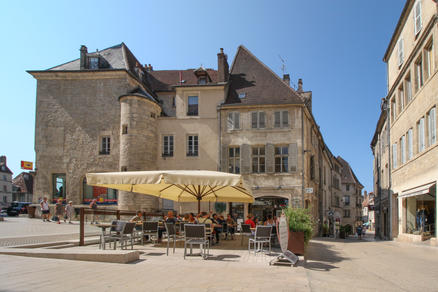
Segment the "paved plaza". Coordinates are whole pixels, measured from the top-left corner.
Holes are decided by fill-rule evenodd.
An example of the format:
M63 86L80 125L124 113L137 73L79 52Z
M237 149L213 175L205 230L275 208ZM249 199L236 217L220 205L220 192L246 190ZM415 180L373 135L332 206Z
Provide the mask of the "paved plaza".
M438 291L436 284L429 279L438 279L438 248L419 246L394 242L373 241L371 234L364 240L338 240L318 238L312 240L308 249L306 262L302 262L296 267L269 266L269 261L274 257L269 255L248 253L245 246L240 246L240 240L222 242L210 251L211 257L207 260L203 260L199 257L190 257L184 260L182 247L177 248L175 254L166 255L165 245L155 246L148 244L134 247L142 252L139 261L131 264L116 264L0 255L0 291L130 291L134 290L143 291L353 291ZM50 224L25 218L15 219L17 226L27 224L26 228L55 236L54 231L72 235L76 226ZM69 250L97 250L96 244L84 247L74 247ZM5 222L1 222L0 227L1 234L0 243L4 238ZM87 231L93 232L93 226L87 226ZM14 236L18 237L20 233L16 230Z

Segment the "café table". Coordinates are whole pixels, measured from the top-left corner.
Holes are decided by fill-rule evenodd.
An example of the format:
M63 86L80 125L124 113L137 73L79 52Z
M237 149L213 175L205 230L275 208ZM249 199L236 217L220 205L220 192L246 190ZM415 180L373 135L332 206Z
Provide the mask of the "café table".
M99 224L94 224L95 227L101 228L100 243L99 248L105 250L105 236L107 235L106 230L108 228L116 227L118 226L110 223L101 223Z

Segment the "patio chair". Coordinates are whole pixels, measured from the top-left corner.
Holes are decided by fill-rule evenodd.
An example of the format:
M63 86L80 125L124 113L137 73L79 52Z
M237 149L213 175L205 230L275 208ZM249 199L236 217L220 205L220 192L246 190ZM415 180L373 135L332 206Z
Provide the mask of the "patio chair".
M131 242L131 249L133 249L133 242L134 238L133 234L136 223L127 222L123 222L125 223L123 227L122 231L117 234L111 236L111 237L114 241L114 249L116 249L116 244L119 240L122 250L124 246L126 250L127 248L127 243L129 239Z
M142 242L142 245L144 245L144 240L145 236L148 236L150 241L151 241L155 243L158 238L158 222L146 221L147 222L143 222ZM151 239L154 238L154 240Z
M205 225L205 230L207 239L210 241L210 245L213 245L214 237L214 229L212 228L212 224L208 223L203 224Z
M179 235L182 236L184 235L184 225L187 223L183 222L180 222L179 225Z
M205 260L209 253L210 243L206 233L206 226L203 224L185 224L184 229L185 227L184 246L184 260L187 254L187 244L191 245L190 246L190 255L192 255L192 251L193 245L200 245L201 255ZM205 252L207 247L207 253Z
M252 232L249 224L241 224L240 232L241 238L241 245L243 245L243 240L244 236L248 237L248 238L252 237L253 233Z
M254 253L256 253L257 249L256 251L257 246L259 246L259 250L262 252L264 243L268 243L269 245L269 253L271 253L271 234L272 226L256 226L256 230L254 236L255 237L250 237L248 243L248 251L250 252L251 241L252 242L254 247Z
M111 247L111 242L114 242L116 239L112 236L119 234L121 231L122 233L123 228L126 223L126 222L118 220L113 220L111 223L112 227L110 228L108 233L102 236L101 234L101 246L104 250L105 248L105 244L108 242L110 249Z
M176 243L176 241L179 241L184 239L178 235L176 231L176 227L174 223L167 223L166 221L165 226L166 231L167 235L167 249L166 253L168 256L170 240L174 241L173 242L173 253L175 253Z

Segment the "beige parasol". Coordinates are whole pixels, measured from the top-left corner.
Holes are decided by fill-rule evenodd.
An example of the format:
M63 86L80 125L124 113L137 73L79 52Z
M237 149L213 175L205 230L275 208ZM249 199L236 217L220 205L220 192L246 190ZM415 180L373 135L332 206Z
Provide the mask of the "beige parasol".
M88 173L86 176L88 185L105 187L120 190L145 194L179 202L198 202L198 213L200 210L200 201L227 202L243 202L250 203L254 202L254 198L250 193L249 188L245 187L241 175L220 172L200 170L167 170L163 171L145 171L123 172L99 173Z

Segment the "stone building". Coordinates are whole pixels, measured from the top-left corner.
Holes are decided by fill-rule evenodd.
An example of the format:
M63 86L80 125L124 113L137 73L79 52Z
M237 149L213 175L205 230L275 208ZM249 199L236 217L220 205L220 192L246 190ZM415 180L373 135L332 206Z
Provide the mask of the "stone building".
M7 164L7 160L6 156L0 156L0 207L7 207L12 201L12 171L8 168Z
M32 202L33 200L33 180L35 173L33 172L22 172L18 175L12 180L13 184L13 191L12 196L13 201L26 202Z
M438 177L438 150L436 140L436 106L438 102L438 79L437 74L438 60L436 51L438 35L438 13L437 2L430 0L407 0L384 57L384 61L387 65L388 93L384 100L381 115L372 144L375 155L375 162L382 154L382 149L377 149L384 147L389 164L375 163L375 173L384 169L388 169L387 181L384 185L379 179L375 186L376 199L381 196L382 190L387 189L387 213L376 213L376 225L381 225L382 221L386 222L386 237L391 239L396 237L400 240L419 241L432 237L431 243L436 243L437 206L436 193L436 181ZM378 143L385 135L380 125L385 125L387 141Z
M43 71L29 71L37 80L36 139L36 169L34 199L46 195L53 199L66 198L77 203L87 203L97 196L102 204L118 204L119 209L137 209L152 210L173 209L183 213L197 210L196 203L176 203L144 195L87 186L84 174L91 172L179 169L217 170L241 174L251 187L256 200L254 204L226 204L226 210L244 216L250 211L262 219L269 214L275 214L285 205L310 208L316 220L323 221L323 196L331 197L332 167L332 155L325 144L312 112L312 91L303 91L303 81L299 80L297 89L291 88L289 74L280 78L244 47L240 45L230 69L227 56L222 49L217 55L218 70L206 68L179 70L154 70L151 64L142 66L124 43L107 49L91 53L82 45L79 59ZM212 210L212 204L202 203L201 210ZM337 161L339 176L342 167Z

